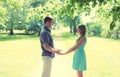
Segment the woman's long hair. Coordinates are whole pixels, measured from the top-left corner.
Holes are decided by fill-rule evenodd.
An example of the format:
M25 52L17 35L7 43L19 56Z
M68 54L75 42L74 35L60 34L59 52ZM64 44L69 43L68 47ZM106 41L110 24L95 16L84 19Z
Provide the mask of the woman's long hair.
M80 32L81 36L76 40L78 41L84 36L86 35L86 26L84 25L79 25L78 27L80 30Z
M86 26L84 25L79 25L78 28L79 28L81 32L80 31L81 37L86 35Z

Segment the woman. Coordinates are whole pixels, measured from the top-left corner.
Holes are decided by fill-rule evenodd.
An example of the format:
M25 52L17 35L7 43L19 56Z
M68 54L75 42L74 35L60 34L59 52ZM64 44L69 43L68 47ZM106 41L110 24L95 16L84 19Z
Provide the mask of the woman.
M86 34L86 29L85 25L80 25L79 27L78 25L77 32L79 35L80 35L76 41L76 44L65 52L66 53L61 53L61 55L64 55L70 53L75 50L76 50L74 54L73 63L73 69L78 71L77 72L78 77L83 77L83 71L87 70L86 69L86 56L84 50L85 44L86 46L86 41L87 41L85 36Z

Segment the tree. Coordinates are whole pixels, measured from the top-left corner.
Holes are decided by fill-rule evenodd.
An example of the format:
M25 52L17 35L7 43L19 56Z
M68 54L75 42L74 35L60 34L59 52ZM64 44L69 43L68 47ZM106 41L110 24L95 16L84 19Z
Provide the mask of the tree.
M111 30L116 26L115 22L120 20L120 1L118 0L70 0L68 3L72 6L70 7L75 9L74 6L77 5L77 7L81 8L82 9L81 12L86 11L87 11L88 15L89 13L91 8L89 7L92 5L93 9L96 5L103 6L107 4L110 4L111 5L110 8L112 5L112 9L110 13L109 11L110 15L114 16L113 17L113 19L110 25L109 25ZM71 12L70 10L69 12ZM68 4L68 6L69 6L69 5Z
M77 5L71 6L73 5L69 3L71 2L67 1L65 2L64 3L62 8L61 6L60 13L58 14L65 16L67 15L69 17L70 21L69 24L71 21L71 25L69 25L70 27L70 32L72 32L71 27L72 29L73 28L74 36L76 33L76 24L77 26L76 21L79 16L79 12L80 13L78 9ZM79 21L80 21L80 20L79 19ZM72 26L73 26L73 27L72 27Z
M64 15L66 16L60 17L59 22L62 23L63 23L64 27L69 27L70 29L70 33L74 32L73 31L73 25L71 17L67 15Z
M3 6L3 4L4 3L0 2L1 6L0 4L0 11L1 9L0 14L0 31L2 28L2 31L5 27L5 21L7 20L6 15L6 10Z
M119 30L120 24L119 26L120 22L119 24L120 18L120 1L118 1L116 2L115 0L112 2L107 2L107 4L100 6L99 7L97 11L98 14L97 15L99 19L98 23L99 22L101 22L104 28L103 27L103 32L102 34L103 36L105 32L106 34L107 38L108 36L111 37L111 35L115 33L114 37L115 36L118 40L119 36L119 32L120 28Z
M88 31L88 35L99 36L100 36L102 31L102 27L100 23L95 23L91 22L93 23L87 23L87 26L86 24Z
M22 25L26 24L25 23L25 21L26 17L25 19L26 12L24 8L24 2L26 1L22 0L8 0L10 1L7 0L3 1L5 9L6 7L7 13L7 18L6 25L9 29L10 31L10 35L13 35L14 34L13 29L14 31L15 26Z

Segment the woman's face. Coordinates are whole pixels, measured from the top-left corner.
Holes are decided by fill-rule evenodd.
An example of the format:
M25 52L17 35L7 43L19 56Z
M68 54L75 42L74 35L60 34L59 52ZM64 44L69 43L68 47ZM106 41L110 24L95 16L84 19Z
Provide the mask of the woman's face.
M80 34L81 32L81 31L78 27L77 29L77 33Z

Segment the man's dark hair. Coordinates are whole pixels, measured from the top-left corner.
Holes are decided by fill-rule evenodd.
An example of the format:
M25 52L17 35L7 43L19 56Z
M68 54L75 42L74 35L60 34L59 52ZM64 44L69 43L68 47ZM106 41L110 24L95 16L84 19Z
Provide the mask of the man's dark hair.
M50 17L45 17L44 22L45 24L47 21L51 21L54 20Z

